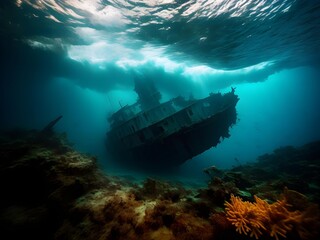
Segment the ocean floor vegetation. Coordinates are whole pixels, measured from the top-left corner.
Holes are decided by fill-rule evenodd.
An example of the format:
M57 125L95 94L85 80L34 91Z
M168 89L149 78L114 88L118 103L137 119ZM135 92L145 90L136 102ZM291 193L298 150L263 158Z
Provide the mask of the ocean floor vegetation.
M96 158L82 154L74 150L68 142L64 134L58 134L51 131L35 131L17 130L1 134L0 139L1 166L0 171L1 201L0 224L2 228L2 234L10 239L122 239L156 240L193 239L299 239L306 240L319 239L320 219L319 201L320 175L320 142L314 142L298 148L290 147L281 148L258 158L256 162L239 166L229 170L219 170L213 167L204 170L211 178L207 187L199 188L187 187L181 184L162 181L152 178L147 178L139 184L127 178L108 175L100 171Z

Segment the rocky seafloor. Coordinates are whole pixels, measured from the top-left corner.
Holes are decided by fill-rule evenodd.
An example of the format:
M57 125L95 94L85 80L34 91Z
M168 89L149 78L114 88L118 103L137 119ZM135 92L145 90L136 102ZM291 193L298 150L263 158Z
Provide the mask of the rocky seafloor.
M277 149L272 153L259 157L255 163L241 165L229 170L220 170L213 167L203 170L211 179L206 188L187 188L183 184L173 183L147 178L139 184L126 178L107 175L99 169L96 158L81 154L70 147L65 135L51 132L18 130L4 133L0 137L0 182L1 196L0 213L1 239L127 239L152 240L199 239L319 239L320 219L319 204L320 196L320 142L314 142L298 148L288 147Z

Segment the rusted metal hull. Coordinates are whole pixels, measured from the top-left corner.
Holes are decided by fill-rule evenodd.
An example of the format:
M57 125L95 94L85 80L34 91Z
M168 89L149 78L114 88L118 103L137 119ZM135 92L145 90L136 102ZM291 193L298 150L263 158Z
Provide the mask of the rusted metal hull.
M186 161L202 153L210 148L215 146L220 143L221 139L229 137L229 128L236 123L237 115L235 106L238 100L237 98L227 109L212 116L201 122L182 129L179 131L163 138L156 139L152 142L148 142L143 145L129 149L125 148L121 142L111 138L107 138L107 148L111 157L116 163L134 168L141 169L161 170L179 166Z

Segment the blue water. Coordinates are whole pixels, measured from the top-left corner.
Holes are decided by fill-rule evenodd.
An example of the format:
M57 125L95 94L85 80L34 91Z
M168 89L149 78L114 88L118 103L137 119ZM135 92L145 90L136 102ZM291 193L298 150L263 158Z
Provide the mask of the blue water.
M63 115L63 120L55 127L58 132L66 132L78 150L98 156L101 164L108 170L109 165L104 146L105 134L108 129L107 118L122 105L135 103L138 95L133 91L135 78L152 79L161 93L163 101L179 95L199 97L205 97L211 92L226 92L233 86L240 99L237 108L239 119L230 132L232 137L223 140L221 144L184 164L179 173L182 177L204 178L202 169L213 164L220 168L227 168L255 160L259 156L281 146L291 145L298 146L320 138L320 84L319 80L320 46L320 1L285 0L243 1L230 0L212 1L175 1L171 0L109 1L51 0L33 1L21 0L15 1L5 0L0 2L0 44L1 48L0 129L5 130L17 127L40 129L57 116Z

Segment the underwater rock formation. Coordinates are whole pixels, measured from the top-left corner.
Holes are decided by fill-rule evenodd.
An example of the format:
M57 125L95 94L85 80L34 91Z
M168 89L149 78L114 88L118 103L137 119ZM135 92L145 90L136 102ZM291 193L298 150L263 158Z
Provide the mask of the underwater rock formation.
M108 180L97 170L95 158L84 156L73 150L67 143L65 135L47 134L43 134L43 132L18 130L1 136L0 147L1 160L0 165L0 186L2 191L0 223L6 235L11 237L8 239L19 239L29 237L33 239L51 239L61 223L64 220L77 198L94 188L108 183Z
M21 130L0 135L0 185L1 191L0 222L2 229L2 234L10 239L86 239L90 240L105 239L178 240L183 239L247 239L246 235L238 233L234 225L238 226L241 231L255 236L261 239L275 238L284 236L288 239L319 239L319 207L314 200L318 199L317 192L312 190L319 187L314 181L318 176L311 176L305 179L314 185L306 192L298 193L297 189L291 190L273 182L279 181L274 174L265 180L255 174L258 169L265 171L269 177L268 169L275 170L270 165L274 159L279 157L276 153L263 160L249 166L242 166L226 171L219 171L219 177L213 177L204 189L188 188L181 184L160 181L150 177L140 183L134 183L127 177L109 176L99 170L96 158L78 153L73 150L68 143L65 135L56 133L44 134L38 131L25 131ZM315 166L319 166L319 161L313 160L319 156L317 151L305 147L290 155L294 162L283 161L282 164L292 165L303 161L306 165L299 165L301 174L310 167L306 163L310 160ZM256 226L242 224L256 218ZM241 200L238 196L245 197L247 201ZM265 181L271 183L268 189ZM287 177L294 177L287 172ZM283 184L287 183L282 176ZM314 143L313 148L320 143ZM240 220L242 225L236 224ZM296 153L299 157L294 157Z

